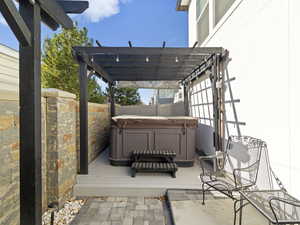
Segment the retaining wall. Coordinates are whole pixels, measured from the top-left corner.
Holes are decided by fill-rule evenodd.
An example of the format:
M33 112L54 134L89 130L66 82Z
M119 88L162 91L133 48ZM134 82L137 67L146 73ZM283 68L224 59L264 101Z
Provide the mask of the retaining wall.
M42 168L43 210L46 210L49 202L58 201L60 206L73 195L73 188L79 164L79 116L78 103L76 100L75 95L55 89L43 89L43 96L41 100L42 104ZM0 225L15 225L19 224L19 125L19 101L17 91L0 91ZM89 161L92 161L99 153L103 149L107 146L109 138L110 118L109 106L91 103L90 102L89 107Z

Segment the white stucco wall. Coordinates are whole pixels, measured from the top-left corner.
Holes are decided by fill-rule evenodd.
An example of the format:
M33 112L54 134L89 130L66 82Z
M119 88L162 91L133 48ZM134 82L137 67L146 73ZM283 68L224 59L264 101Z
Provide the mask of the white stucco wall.
M270 154L271 162L275 171L291 193L300 198L300 181L299 177L300 171L300 99L300 69L299 65L300 39L300 0L237 0L232 7L203 44L203 46L221 46L229 50L232 61L229 66L229 73L237 78L232 84L235 96L241 99L241 103L236 104L240 120L248 124L242 129L242 133L263 139L267 142ZM189 25L190 45L194 44L196 24L193 20L195 0L192 1L189 11L190 15Z
M196 0L191 0L190 3L188 11L188 36L189 46L193 46L194 44L197 40L197 32L196 11Z
M4 46L0 44L0 90L5 91L18 91L19 79L19 56L18 52L8 47Z

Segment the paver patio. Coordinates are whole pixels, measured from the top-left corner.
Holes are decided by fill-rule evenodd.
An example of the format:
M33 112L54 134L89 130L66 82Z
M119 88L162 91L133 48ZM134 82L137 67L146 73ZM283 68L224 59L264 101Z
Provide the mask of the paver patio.
M156 198L132 197L101 197L99 198L89 198L86 203L82 208L76 218L72 221L71 225L166 225L163 207L162 199Z

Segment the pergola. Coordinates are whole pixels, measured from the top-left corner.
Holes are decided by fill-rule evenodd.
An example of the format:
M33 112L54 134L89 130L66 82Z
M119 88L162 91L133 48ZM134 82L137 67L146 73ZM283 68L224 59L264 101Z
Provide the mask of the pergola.
M41 0L18 0L19 4L19 11L12 0L0 0L0 10L9 26L20 43L19 51L20 57L20 74L19 78L20 114L20 225L38 225L42 224L42 188L41 165L41 85L40 76L41 78L41 22L44 23L54 31L60 26L68 29L73 27L73 22L67 13L72 13L79 14L85 11L89 6L88 1Z
M224 101L224 63L228 57L228 52L224 49L220 47L215 47L211 48L205 47L181 48L166 48L165 45L161 48L137 47L133 47L130 43L130 47L102 47L100 44L99 47L73 47L74 51L74 55L80 66L79 76L80 82L80 174L88 174L88 101L87 82L89 77L93 74L107 82L109 84L111 108L111 116L115 115L114 93L113 92L116 82L129 81L178 81L184 86L184 99L185 115L189 116L189 94L188 87L195 79L208 74L212 84L214 108L214 122L215 134L214 143L217 150L222 150L223 142L222 136L224 135L224 120L222 112Z

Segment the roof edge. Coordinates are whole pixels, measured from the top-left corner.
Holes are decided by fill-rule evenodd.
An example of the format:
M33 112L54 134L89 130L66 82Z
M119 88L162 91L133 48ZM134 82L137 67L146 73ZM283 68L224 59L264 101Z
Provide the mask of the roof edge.
M176 9L178 11L187 11L189 7L190 1L191 0L188 0L188 4L187 5L183 5L182 2L182 0L177 0Z
M16 50L12 48L0 43L0 54L4 54L10 57L17 58L19 58L19 52Z

